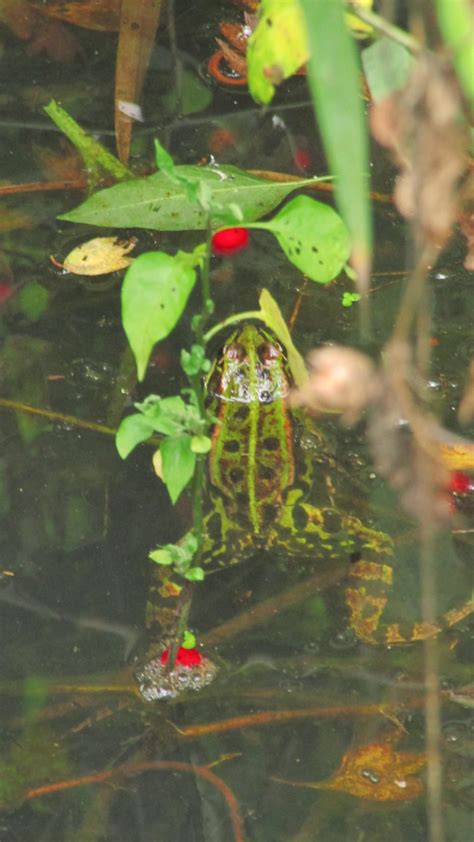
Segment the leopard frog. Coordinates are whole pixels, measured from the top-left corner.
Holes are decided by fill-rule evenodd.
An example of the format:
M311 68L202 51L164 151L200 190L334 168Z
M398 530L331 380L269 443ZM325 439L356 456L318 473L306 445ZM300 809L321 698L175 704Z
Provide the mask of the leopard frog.
M291 559L304 559L313 563L348 558L351 562L345 592L349 624L361 640L371 643L404 643L432 636L444 626L453 624L470 612L468 604L443 616L437 624L381 623L393 574L393 543L389 535L366 526L358 517L340 510L337 505L338 489L347 478L329 451L323 433L311 429L311 442L308 446L308 421L290 410L287 400L292 381L285 350L269 330L254 324L247 324L233 333L216 359L206 383L210 408L216 418L208 464L208 491L205 521L206 536L200 562L204 568L213 569L238 563L253 556L259 549ZM148 620L154 618L154 596L148 605ZM160 593L163 602L164 590L161 582ZM159 620L159 608L155 616Z

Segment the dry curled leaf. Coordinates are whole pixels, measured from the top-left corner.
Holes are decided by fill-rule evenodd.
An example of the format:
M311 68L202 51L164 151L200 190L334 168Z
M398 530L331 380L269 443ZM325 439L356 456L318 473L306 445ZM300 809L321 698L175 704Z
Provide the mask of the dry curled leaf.
M465 269L469 271L474 271L474 210L467 210L460 216L459 225L462 233L466 239L467 245L467 253L464 262Z
M292 395L292 405L297 406L305 406L314 414L321 412L337 412L341 414L341 422L349 427L357 421L368 404L372 402L377 395L380 385L375 366L367 355L350 348L336 345L312 351L308 357L309 378L306 384Z
M372 134L378 142L392 150L400 171L395 187L394 198L400 213L407 218L416 222L418 233L437 247L443 246L449 237L457 214L459 183L466 168L467 131L463 117L462 100L458 84L449 66L436 57L425 57L417 61L406 88L373 105L370 120Z
M458 411L458 417L461 424L467 424L474 419L474 360L471 360L468 372L468 376L463 395Z
M71 251L63 261L63 268L70 273L87 276L94 276L106 274L126 268L131 264L132 258L127 256L137 243L136 239L122 240L116 237L97 237L82 244Z
M86 0L67 2L67 0L53 0L46 5L38 3L35 5L42 14L65 21L70 24L97 31L118 31L121 0Z

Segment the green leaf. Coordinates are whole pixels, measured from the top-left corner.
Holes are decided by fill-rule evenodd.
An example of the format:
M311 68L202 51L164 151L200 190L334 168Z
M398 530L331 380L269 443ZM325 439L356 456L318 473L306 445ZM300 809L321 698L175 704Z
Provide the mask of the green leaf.
M394 92L405 87L414 62L413 58L406 48L389 38L384 36L362 51L361 55L362 63L372 99L377 102Z
M436 9L439 27L446 43L452 51L454 64L458 77L466 95L472 101L474 97L474 77L473 16L472 3L468 0L435 0Z
M182 643L182 647L186 649L190 649L195 648L196 644L196 639L195 635L188 630L185 630Z
M206 454L210 451L212 443L210 437L203 435L202 435L192 437L191 446L193 453L198 454Z
M307 196L300 195L287 203L274 218L267 222L248 225L247 227L265 229L274 234L287 257L295 266L312 280L324 284L334 280L343 268L350 253L350 243L348 231L341 218L334 209Z
M162 461L163 478L173 504L175 504L184 488L186 487L192 478L194 471L196 456L191 449L191 437L188 435L166 437L160 444L160 450Z
M96 193L75 209L61 216L63 220L117 228L145 228L153 230L202 230L208 227L208 213L199 202L204 198L208 206L211 220L231 225L239 221L230 208L235 204L242 212L242 218L249 221L260 218L272 210L292 191L326 179L305 179L289 182L274 182L252 176L234 166L200 167L193 165L180 165L174 167L173 173L179 183L172 182L166 173L161 172L116 185ZM189 184L196 187L196 198L192 202L189 197Z
M275 86L293 74L307 61L309 53L307 36L304 26L304 21L299 3L295 0L262 0L259 11L259 19L256 27L249 40L247 50L248 76L249 92L256 101L263 104L269 103L275 92Z
M155 153L155 157L157 168L163 172L169 174L174 170L175 166L172 156L168 152L160 143L157 137L154 141Z
M173 555L168 549L164 548L160 548L150 552L148 557L153 561L159 565L168 566L172 564L174 560Z
M85 132L67 112L53 100L44 109L47 114L68 138L78 151L84 162L90 186L94 186L100 182L105 174L117 180L132 179L134 175L116 158L110 153L97 141Z
M37 321L48 307L50 297L49 292L44 286L37 282L33 281L23 286L18 295L18 306L21 312L31 321Z
M204 570L200 567L195 567L189 569L185 574L184 578L189 581L203 581L205 577Z
M171 435L183 432L189 426L195 425L199 420L199 414L196 408L185 403L181 397L177 396L171 396L164 399L154 395L149 395L142 404L136 402L135 406L145 415L152 425L154 431L167 435Z
M359 281L367 283L370 267L372 244L372 234L369 192L369 169L368 134L360 92L359 67L355 46L344 21L344 5L342 0L299 0L304 14L310 49L308 76L313 102L331 171L336 179L335 185L338 208L349 230L352 242L352 252L351 261L359 276Z
M147 440L153 435L154 427L151 421L142 415L137 413L126 417L121 422L116 434L116 444L117 450L121 458L125 459L136 446Z
M161 252L148 252L139 256L126 272L122 288L122 323L129 342L136 359L139 380L143 380L151 351L155 343L166 337L172 331L185 308L187 301L196 281L196 273L194 267L196 260L195 256L180 252L173 257Z

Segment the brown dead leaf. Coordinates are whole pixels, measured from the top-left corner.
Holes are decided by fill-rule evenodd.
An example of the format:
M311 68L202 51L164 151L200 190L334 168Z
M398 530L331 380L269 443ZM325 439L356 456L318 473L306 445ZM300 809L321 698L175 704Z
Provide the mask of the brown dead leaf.
M474 271L474 210L466 210L460 217L459 223L461 231L466 238L467 246L467 253L464 262L465 269L469 271Z
M61 138L57 148L53 149L49 146L33 145L33 155L40 167L42 175L51 181L61 181L70 182L82 178L84 174L84 166L80 156L71 144L65 138Z
M71 24L88 29L100 31L118 31L119 27L121 0L85 0L69 2L65 0L54 0L46 5L38 3L32 4L40 13L49 17L56 18Z
M396 183L394 199L401 214L416 223L418 234L437 247L443 246L449 237L457 212L459 196L459 182L466 168L467 136L459 87L449 67L436 57L425 57L418 60L406 88L373 105L370 117L371 132L377 141L392 151L400 170Z
M398 731L388 737L384 742L367 744L354 749L346 754L339 769L329 779L319 782L299 782L273 778L272 779L292 786L322 790L333 790L342 791L359 798L377 802L413 800L423 794L424 786L417 774L426 766L426 757L424 753L406 752L396 752L392 746L399 740L400 733Z
M72 62L80 50L80 45L72 32L57 22L45 20L41 14L43 7L34 7L25 0L3 0L0 4L0 19L19 39L29 42L29 51L35 55L44 51L52 60L64 63Z
M156 33L159 24L162 0L122 0L120 19L119 40L117 54L115 86L115 120L116 142L119 159L124 163L128 162L133 123L133 119L130 115L133 109L138 107Z
M4 207L0 207L0 231L9 231L19 229L27 229L35 227L38 223L38 219L19 209Z

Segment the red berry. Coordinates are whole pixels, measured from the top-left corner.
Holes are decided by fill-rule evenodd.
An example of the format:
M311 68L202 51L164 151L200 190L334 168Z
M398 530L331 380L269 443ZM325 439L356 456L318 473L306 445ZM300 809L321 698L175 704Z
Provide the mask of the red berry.
M237 227L220 230L212 236L212 248L215 254L220 255L229 255L246 248L249 242L249 234L246 228Z
M299 170L306 171L311 169L313 164L312 154L310 150L304 147L300 147L296 149L294 154L293 159L295 165Z
M195 648L187 649L183 647L179 647L176 659L176 664L187 667L193 667L200 666L202 659L200 652ZM161 664L166 664L169 656L169 650L165 649L161 655L160 660Z
M467 493L474 490L474 480L468 475L460 471L456 471L451 474L450 483L450 490L455 493Z
M6 301L14 294L15 290L13 287L6 283L0 281L0 304Z

